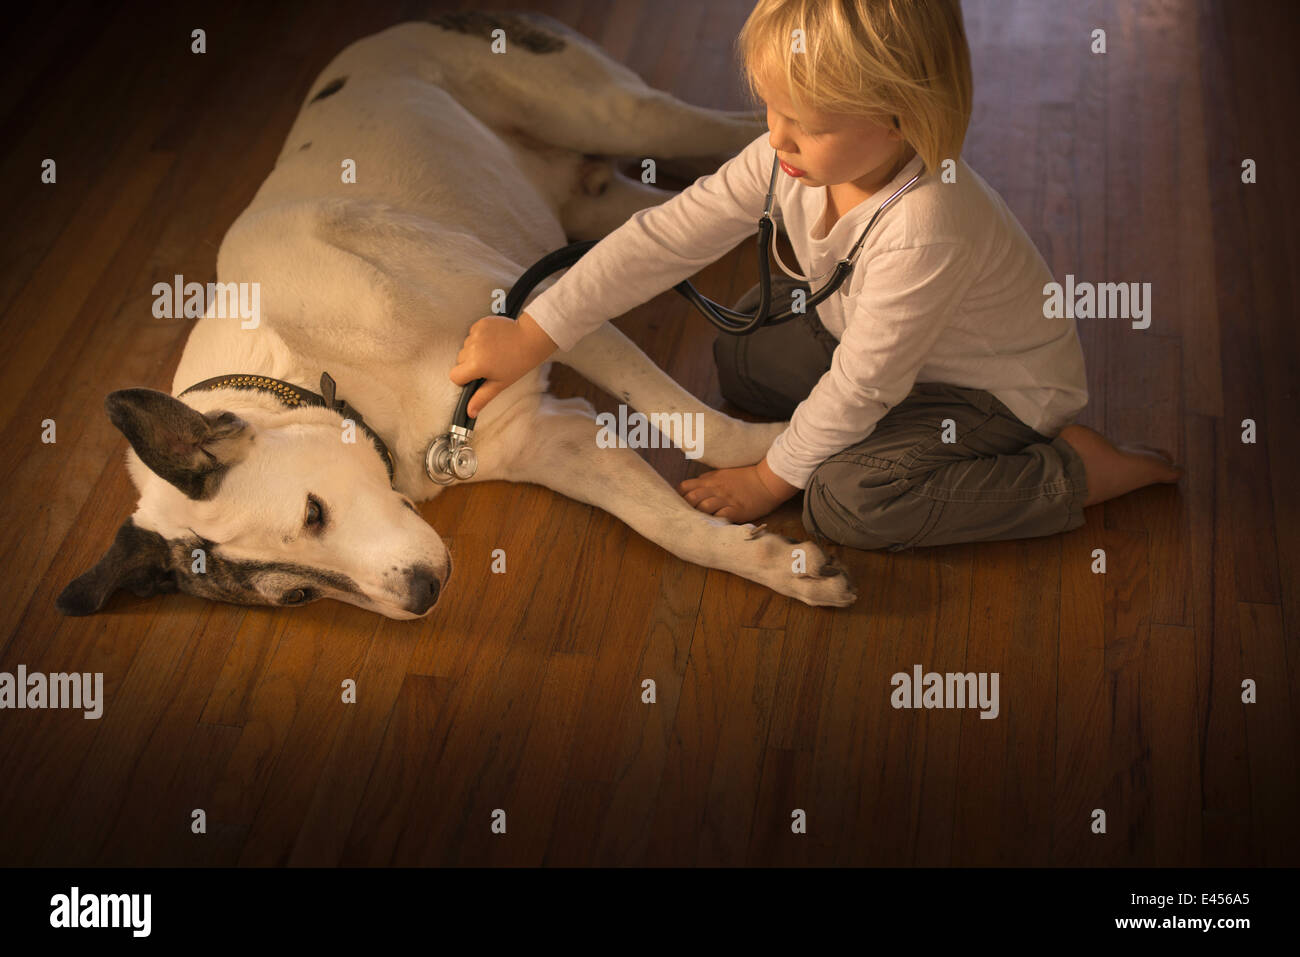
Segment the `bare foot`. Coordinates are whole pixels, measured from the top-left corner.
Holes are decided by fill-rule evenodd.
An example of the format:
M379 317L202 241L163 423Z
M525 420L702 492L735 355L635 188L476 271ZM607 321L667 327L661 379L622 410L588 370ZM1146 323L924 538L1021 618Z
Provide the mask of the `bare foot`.
M1084 505L1089 506L1114 498L1141 487L1157 483L1175 483L1180 479L1184 469L1174 464L1168 452L1145 445L1133 444L1117 447L1099 433L1085 426L1069 425L1058 434L1081 456L1087 478L1088 495Z

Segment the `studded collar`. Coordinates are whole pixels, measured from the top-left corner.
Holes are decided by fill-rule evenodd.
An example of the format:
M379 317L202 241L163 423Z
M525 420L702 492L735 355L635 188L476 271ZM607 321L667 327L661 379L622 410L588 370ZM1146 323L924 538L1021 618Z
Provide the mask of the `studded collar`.
M322 372L320 394L272 377L247 374L228 374L205 379L182 390L181 395L194 391L204 391L219 388L233 388L254 390L274 394L288 407L323 407L331 409L356 423L371 440L384 462L391 484L395 478L395 463L389 448L377 434L365 423L361 414L343 399L335 399L336 383L327 372Z

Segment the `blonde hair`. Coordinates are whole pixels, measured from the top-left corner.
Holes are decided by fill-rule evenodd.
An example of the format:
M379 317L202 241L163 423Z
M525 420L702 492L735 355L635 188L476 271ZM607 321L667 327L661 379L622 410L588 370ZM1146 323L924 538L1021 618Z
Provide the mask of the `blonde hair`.
M973 84L960 0L759 0L735 41L748 89L756 105L761 101L755 85L759 78L784 79L795 108L867 116L891 115L903 139L921 158L927 171L935 171L944 159L959 157L971 115ZM803 40L803 50L797 51L796 37Z

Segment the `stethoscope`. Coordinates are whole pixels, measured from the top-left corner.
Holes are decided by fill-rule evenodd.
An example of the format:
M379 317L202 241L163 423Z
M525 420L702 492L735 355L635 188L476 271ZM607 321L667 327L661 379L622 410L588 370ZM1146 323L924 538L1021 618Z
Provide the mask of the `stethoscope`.
M720 331L734 335L749 335L766 325L785 323L824 301L838 290L854 267L868 234L883 211L916 183L922 174L917 174L885 200L873 215L847 256L836 263L826 284L804 302L801 310L791 308L772 314L772 295L769 256L772 251L772 236L775 226L772 214L780 158L775 153L763 212L758 224L759 301L752 315L733 310L704 296L687 279L672 287L690 302ZM485 379L479 378L464 386L447 432L434 438L426 449L425 472L433 482L442 485L471 478L477 470L477 456L469 444L476 419L469 419L467 410L470 399ZM574 243L554 251L530 267L511 288L506 299L504 315L517 320L526 298L536 285L553 273L569 267L599 241L589 240ZM792 278L811 283L824 277L809 278L793 273L775 252L776 258L782 269Z

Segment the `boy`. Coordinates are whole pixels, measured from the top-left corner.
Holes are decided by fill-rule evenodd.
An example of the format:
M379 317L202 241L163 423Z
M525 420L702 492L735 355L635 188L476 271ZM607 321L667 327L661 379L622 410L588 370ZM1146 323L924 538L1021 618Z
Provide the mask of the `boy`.
M644 301L689 277L752 231L764 202L774 153L781 167L775 194L795 254L810 274L773 284L777 295L819 288L883 201L918 173L922 177L877 221L847 282L813 312L746 337L720 336L714 349L724 396L744 409L791 421L759 463L711 471L678 486L693 507L739 524L761 517L803 489L803 524L814 534L861 549L1034 537L1082 526L1084 507L1155 482L1176 482L1180 474L1164 453L1140 447L1117 448L1097 432L1070 422L1088 401L1083 359L1073 319L1044 316L1044 286L1053 279L1041 256L996 192L959 158L972 108L969 57L958 0L759 0L737 40L752 90L767 106L769 131L720 168L660 206L640 211L598 244L514 321L486 316L472 326L450 377L457 384L486 378L471 402L470 415L557 349L570 347L611 315L610 295Z

